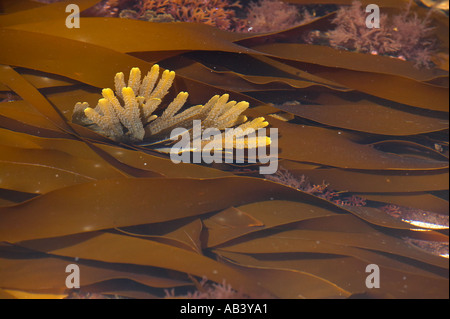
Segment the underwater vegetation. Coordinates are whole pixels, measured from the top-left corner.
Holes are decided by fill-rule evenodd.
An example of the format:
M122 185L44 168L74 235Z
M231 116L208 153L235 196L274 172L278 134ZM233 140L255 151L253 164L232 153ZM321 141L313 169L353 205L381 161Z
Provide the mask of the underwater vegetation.
M305 21L311 16L303 17L301 16L300 12L296 6L277 0L259 0L261 1L250 2L248 7L247 24L252 32L266 32L277 31L289 28L299 24L302 20Z
M165 22L176 21L208 24L223 30L241 30L244 26L241 20L237 18L234 8L241 8L239 1L232 2L228 0L211 0L207 1L201 0L141 0L137 1L129 0L107 0L101 2L87 11L87 14L98 16L117 16L125 18L137 19L156 22Z
M448 265L448 107L448 15L402 0L378 1L383 14L404 16L405 21L427 21L423 30L433 27L433 50L428 50L432 63L423 65L381 54L369 54L349 48L334 48L323 35L333 29L342 9L353 10L352 0L327 1L326 13L280 30L265 32L230 32L206 23L158 22L118 18L121 9L135 10L123 1L115 1L119 10L107 17L91 14L106 3L93 0L80 0L80 28L66 28L68 1L46 4L32 1L2 2L0 20L0 243L0 298L74 298L115 296L129 298L218 298L222 297L319 298L373 297L378 298L449 298ZM260 163L174 164L167 154L139 141L153 143L151 128L158 123L170 128L220 102L219 116L239 105L232 122L215 126L222 128L252 123L278 129L278 173L266 176L259 173ZM366 286L366 265L378 264L381 275L381 288L371 289ZM67 265L76 264L82 273L80 289L66 288ZM293 0L290 5L312 5L315 1ZM311 33L320 35L318 42L304 42ZM235 8L236 16L246 15L245 8Z
M322 5L303 5L295 2L291 4L278 0L261 0L249 1L245 7L238 1L231 3L227 0L204 1L200 0L181 0L171 1L167 0L117 1L105 0L86 12L96 16L118 16L122 18L136 19L155 22L183 22L204 23L224 30L238 32L275 32L311 22L321 11L321 15L329 14L331 10L323 10ZM330 46L334 48L377 55L384 55L413 62L418 67L430 67L434 65L433 59L437 52L437 39L435 35L435 29L432 25L429 16L431 12L435 12L443 5L439 2L434 5L435 11L430 10L424 17L419 17L417 13L411 11L412 0L405 1L403 10L399 12L383 12L380 16L380 28L371 29L366 27L366 20L367 14L361 2L355 0L348 6L340 6L328 30L316 30L305 32L299 42L311 44L320 44ZM238 16L236 12L239 8L243 13Z
M389 55L408 60L413 62L418 66L431 66L433 53L436 53L436 47L437 43L433 37L434 29L430 24L428 17L421 19L416 13L412 13L409 6L401 13L390 17L386 14L381 14L380 19L380 28L375 30L368 29L365 24L365 11L360 2L354 1L351 7L344 7L338 10L336 17L333 21L337 28L329 32L329 39L331 47L341 48L374 54Z

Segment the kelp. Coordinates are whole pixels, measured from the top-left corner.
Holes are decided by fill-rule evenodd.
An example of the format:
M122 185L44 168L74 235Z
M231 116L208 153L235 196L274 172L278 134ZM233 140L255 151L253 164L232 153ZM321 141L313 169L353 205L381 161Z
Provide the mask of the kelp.
M123 233L137 237L145 238L175 246L175 247L182 248L199 253L201 254L202 246L201 238L203 229L203 224L200 218L194 218L191 222L187 222L184 220L177 220L164 224L165 227L161 227L160 223L143 225L135 227L116 228L122 233Z
M448 125L448 121L442 118L425 116L383 105L374 103L370 101L359 101L358 103L338 104L312 105L302 105L301 108L296 105L280 105L279 108L290 113L327 125L363 132L388 135L411 135L443 130L447 129Z
M43 238L78 233L83 230L106 229L114 227L119 227L158 222L187 217L222 209L226 207L264 199L272 195L276 198L310 197L310 195L299 192L281 185L249 177L232 177L206 179L170 178L133 178L100 180L64 188L48 193L33 200L14 207L6 207L1 209L2 221L0 228L0 239L4 241L16 241L35 238ZM32 235L27 225L40 223L41 227L34 227ZM160 195L157 201L151 196L145 196L156 192ZM131 208L128 214L121 214L124 206ZM92 217L92 209L98 211L95 215L95 221ZM53 202L52 209L46 209L49 202ZM82 195L84 201L79 201L77 193ZM68 201L71 196L73 203L68 206ZM82 214L91 217L82 218ZM239 187L240 194L235 193ZM172 197L176 193L177 200Z
M327 46L321 46L305 44L285 43L276 43L269 45L261 45L253 47L253 49L276 57L290 60L336 68L340 68L357 71L362 71L392 75L399 76L419 81L428 81L442 76L446 76L448 72L438 69L420 69L416 68L409 62L385 56L381 56L377 55L373 56L362 53L338 50Z
M444 111L448 110L448 90L444 88L409 80L410 79L388 77L387 75L371 73L369 77L365 72L346 70L323 70L313 73L325 77L329 78L348 87L352 88L361 92L370 94L374 96L384 98L396 102L405 104L416 107L439 111ZM383 92L381 95L379 92Z
M343 230L337 231L332 228L327 228L326 231L316 230L309 230L306 225L300 224L300 227L305 226L306 229L283 231L277 233L273 235L268 235L261 238L251 239L247 240L242 243L229 244L220 248L222 250L234 252L253 254L272 253L289 253L298 252L321 253L347 255L344 250L348 247L352 247L363 248L368 250L393 254L410 258L444 268L446 264L445 260L437 256L430 257L426 254L405 243L400 243L394 238L370 230L364 229L364 234L350 232ZM346 214L345 216L327 217L329 225L341 219L350 217ZM330 244L342 246L342 250L329 250L326 244ZM306 241L306 249L300 242ZM310 222L319 223L316 219ZM352 225L352 230L357 225ZM352 224L348 220L347 225ZM323 218L322 223L327 221Z
M22 77L11 68L7 66L0 66L0 77L4 83L25 100L35 106L40 113L45 113L45 115L50 121L63 130L67 130L68 126L66 122L62 121L60 114L52 107L45 97L40 94L38 90Z
M44 250L60 256L79 257L86 259L99 259L107 262L118 263L130 262L137 265L144 265L180 271L199 276L204 276L220 282L225 277L229 283L236 287L242 287L243 291L256 293L260 290L254 279L249 276L245 276L241 273L233 268L196 253L157 242L135 237L118 235L110 233L102 233L87 240L85 239L81 241L75 239L70 246L50 247L44 242L42 249L39 242L29 243L22 243L26 247L31 247L37 250ZM105 245L114 249L104 249ZM142 251L147 251L147 254L142 254ZM99 249L103 251L99 255Z
M30 250L23 250L19 252L14 252L14 247L3 247L0 249L1 261L1 272L9 271L9 269L21 269L15 272L14 276L2 277L2 287L13 287L17 289L38 292L52 291L64 294L64 290L60 290L60 281L65 280L66 274L60 270L66 268L68 259L64 258L60 258L40 253L33 252L30 255ZM171 279L160 270L156 268L147 267L146 269L139 269L139 267L135 267L133 272L118 264L106 267L100 263L84 260L79 262L80 268L84 275L83 281L88 285L111 279L127 278L151 287L165 288L190 285L190 282L182 279ZM33 269L40 273L40 277L33 280ZM25 264L21 265L24 260L29 261Z
M205 60L204 54L191 54L180 57L165 60L164 63L168 65L177 66L175 70L177 73L196 80L205 80L212 85L226 89L241 92L245 92L271 90L279 90L297 88L306 88L317 85L333 89L339 91L349 91L349 89L341 86L337 83L306 73L298 72L298 68L293 72L285 65L270 65L266 63L260 63L260 61L268 61L260 56L249 57L251 56L244 57L237 55L222 54L218 52L212 56L208 56L208 60ZM222 68L217 67L219 63L224 60L228 62L231 58L233 64L221 64ZM256 73L248 75L249 69ZM206 67L214 63L214 68ZM272 64L276 64L274 60Z
M97 154L93 148L80 141L54 138L48 139L5 130L0 130L0 134L1 138L0 143L2 145L16 147L12 154L16 152L30 152L31 149L37 150L41 150L46 152L47 161L55 161L58 159L49 157L49 153L58 154L74 161L74 165L84 166L86 163L91 162L84 169L93 170L99 173L106 170L110 172L103 177L110 178L121 175L114 174L114 163L109 162ZM142 176L146 171L153 172L155 176L182 177L195 177L200 178L226 176L231 176L229 173L207 167L184 163L174 166L172 162L168 159L145 153L142 150L138 152L127 149L122 149L108 145L96 144L96 149L104 152L124 164L140 170ZM27 160L32 162L32 158ZM20 163L18 159L15 163ZM18 158L18 155L12 155ZM78 160L80 164L75 163ZM60 162L64 165L68 164Z
M383 203L387 203L399 205L404 206L409 206L424 210L435 212L444 215L448 213L448 202L443 199L428 193L415 193L407 194L403 193L397 194L375 194L367 193L363 195L365 198Z
M448 189L448 170L429 172L417 171L413 172L409 171L407 172L401 171L377 172L339 169L335 168L319 168L321 169L305 170L292 169L291 172L298 176L305 175L314 183L319 184L324 181L332 186L333 189L345 190L350 192L385 193L418 192L444 190Z
M8 13L19 12L25 10L36 8L43 6L44 4L38 2L25 0L25 1L18 2L14 1L10 1L6 0L5 2L4 0L0 6L0 12L4 14L4 13Z
M312 205L291 201L286 201L274 200L272 201L265 201L229 208L208 218L203 221L208 233L208 247L213 247L221 245L229 241L251 233L295 223L305 220L327 216L337 215L338 213Z
M378 169L397 170L410 169L414 170L423 169L428 170L448 167L447 161L425 160L416 158L381 152L368 145L359 144L339 135L342 133L338 130L332 130L313 126L301 125L296 125L280 121L275 119L270 119L272 125L279 128L281 136L279 140L279 147L284 151L279 154L280 158L345 168L364 169Z
M324 46L297 43L304 31L329 29L334 12L291 29L264 34L224 32L206 25L185 23L159 23L111 18L81 17L79 30L64 28L67 1L49 4L5 2L0 19L0 40L5 50L0 51L0 97L6 100L0 106L0 298L53 298L114 295L136 298L165 298L164 290L193 291L202 276L218 284L226 283L251 297L300 298L342 298L358 296L409 298L448 298L448 262L436 248L427 251L413 244L415 240L448 245L448 224L437 230L389 215L382 206L397 205L448 217L448 87L448 72L441 68L415 69L410 63L386 57L341 51ZM279 164L297 179L305 178L314 185L327 185L338 194L358 195L367 203L363 206L347 206L260 175L256 164L174 164L169 157L147 147L115 142L71 121L73 106L80 100L95 106L101 88L112 87L114 74L138 66L144 73L155 63L178 73L168 97L169 102L182 90L190 93L187 107L207 101L212 95L229 93L231 99L250 101L245 116L264 116L278 132ZM75 262L83 273L83 286L79 296L66 289L64 267ZM365 285L364 267L372 263L379 265L382 275L381 288L374 294ZM383 1L378 4L387 10L402 10L405 1ZM83 11L99 1L87 0L77 3ZM439 33L449 18L436 17ZM326 4L352 4L346 1L314 1ZM289 2L304 4L312 1L294 0ZM441 54L448 54L444 40ZM424 10L414 7L422 15Z
M243 51L240 53L251 53L252 50L232 43L242 38L242 35L224 32L202 24L190 24L187 28L185 23L167 24L163 24L125 19L120 19L108 18L104 19L92 18L82 18L83 27L75 30L66 28L60 25L65 22L58 19L36 23L21 24L8 27L11 30L17 30L33 32L64 38L90 43L117 51L124 52L164 51L181 50L204 50L205 47L212 51L234 52ZM123 32L125 29L130 35L143 34L143 36L131 36L126 38L122 37L110 37L109 34L118 34ZM217 39L213 39L207 35L212 31L217 33ZM200 37L203 33L204 37ZM145 37L145 41L141 40Z
M318 287L317 282L313 283L303 280L292 285L288 282L283 282L283 285L288 286L289 290L279 287L279 294L286 298L319 298L325 296L332 298L343 298L353 295L357 297L361 294L372 294L366 291L365 284L360 282L355 274L373 261L380 262L377 258L366 258L362 261L349 257L345 257L328 254L329 258L313 255L308 258L302 258L302 254L284 254L286 258L280 259L264 254L240 254L217 250L218 255L233 264L243 265L253 272L257 272L258 269L275 269L289 273L316 278L322 278L328 288L334 287L334 291L324 291L320 294L316 294L312 287ZM417 275L404 272L399 272L389 267L379 267L388 280L386 288L375 292L372 298L411 298L422 296L430 298L434 296L444 298L446 293L441 293L447 289L440 279ZM408 288L399 290L395 288L401 282L403 288ZM431 287L424 294L423 287L428 285ZM361 251L359 255L364 255L365 251ZM287 277L281 276L278 280ZM408 284L402 284L407 280ZM293 294L292 290L298 294Z
M68 81L62 78L55 75L49 74L44 75L40 72L33 71L28 69L19 70L18 69L19 73L21 73L25 79L38 89L49 88L49 87L68 86L75 84L75 81ZM8 86L0 85L0 91L5 91L9 90Z

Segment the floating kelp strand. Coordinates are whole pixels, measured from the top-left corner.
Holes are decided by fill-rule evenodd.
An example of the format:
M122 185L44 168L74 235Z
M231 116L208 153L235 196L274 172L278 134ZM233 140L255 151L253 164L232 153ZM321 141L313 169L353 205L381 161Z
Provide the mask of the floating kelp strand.
M449 229L449 216L419 209L415 208L398 206L399 205L387 205L380 208L390 215L414 226L417 226L423 229L444 230Z

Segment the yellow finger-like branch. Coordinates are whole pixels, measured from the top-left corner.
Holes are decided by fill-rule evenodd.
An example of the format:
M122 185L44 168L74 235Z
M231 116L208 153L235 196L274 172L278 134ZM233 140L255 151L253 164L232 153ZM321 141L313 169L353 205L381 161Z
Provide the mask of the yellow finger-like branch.
M250 130L257 130L268 125L264 118L256 118L249 122L246 116L242 114L250 105L246 102L229 101L229 94L214 95L205 105L196 105L182 110L188 99L188 92L180 92L173 101L168 104L159 118L155 113L172 86L175 76L175 72L166 70L159 76L159 67L156 63L141 81L141 72L139 68L131 68L126 86L124 73L120 72L115 75L114 81L115 93L109 88L102 89L102 97L95 108L90 108L87 103L76 103L71 121L78 124L87 125L98 132L115 140L134 143L153 138L158 139L163 135L170 134L169 130L179 127L189 130L193 129L193 120L201 120L201 129L214 128L220 130L228 128L238 128L243 131ZM237 141L235 147L248 147L250 143L243 141ZM258 142L266 145L270 144L270 139L266 138L263 142Z

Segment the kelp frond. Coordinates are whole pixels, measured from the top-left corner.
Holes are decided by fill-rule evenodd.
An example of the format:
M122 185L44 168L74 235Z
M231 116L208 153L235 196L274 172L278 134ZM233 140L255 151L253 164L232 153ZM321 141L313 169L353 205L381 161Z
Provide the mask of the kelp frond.
M202 130L213 128L220 130L228 128L235 128L246 132L266 127L269 123L262 117L248 121L247 117L242 114L249 106L248 102L229 101L229 94L214 95L205 105L198 105L190 107L180 112L188 98L188 92L180 92L172 102L167 106L159 117L154 114L171 88L176 72L165 70L159 78L159 66L155 64L141 81L141 72L139 68L132 68L126 85L123 72L117 73L114 80L115 88L115 94L111 88L102 89L102 97L95 108L91 108L86 102L75 104L72 120L75 123L90 127L95 131L116 141L134 143L159 140L168 137L174 128L192 129L194 120L201 120ZM258 140L258 146L270 144L270 139L266 137ZM247 143L235 143L235 148L248 148ZM225 132L222 137L226 137Z

